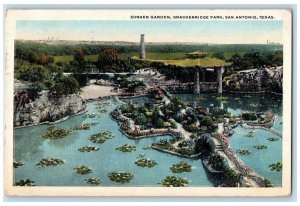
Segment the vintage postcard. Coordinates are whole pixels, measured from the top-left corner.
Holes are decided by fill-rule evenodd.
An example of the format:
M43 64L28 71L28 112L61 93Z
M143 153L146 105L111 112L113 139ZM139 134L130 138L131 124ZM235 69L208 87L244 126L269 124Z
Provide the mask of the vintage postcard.
M291 75L292 71L291 56L291 32L292 12L286 9L238 10L217 10L8 10L6 15L5 122L5 194L15 196L204 196L286 196L291 194Z

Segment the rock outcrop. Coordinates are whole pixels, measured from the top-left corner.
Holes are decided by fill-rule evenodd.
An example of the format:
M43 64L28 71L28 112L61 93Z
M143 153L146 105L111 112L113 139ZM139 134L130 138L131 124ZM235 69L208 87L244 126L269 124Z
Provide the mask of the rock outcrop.
M236 74L224 78L224 88L226 91L247 92L260 92L265 91L278 93L282 93L283 66L279 67L254 69L240 71Z
M22 126L33 125L45 122L54 122L59 120L68 116L74 115L86 109L86 103L82 98L75 94L66 95L58 97L52 95L47 92L43 92L40 96L33 101L26 102L26 103L19 104L15 101L14 123L14 126Z

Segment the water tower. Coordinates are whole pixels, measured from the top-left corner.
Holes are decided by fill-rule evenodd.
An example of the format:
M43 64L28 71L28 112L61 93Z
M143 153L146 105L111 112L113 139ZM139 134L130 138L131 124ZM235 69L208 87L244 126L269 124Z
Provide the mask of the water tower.
M140 57L141 59L145 59L145 47L144 34L141 34L140 45Z

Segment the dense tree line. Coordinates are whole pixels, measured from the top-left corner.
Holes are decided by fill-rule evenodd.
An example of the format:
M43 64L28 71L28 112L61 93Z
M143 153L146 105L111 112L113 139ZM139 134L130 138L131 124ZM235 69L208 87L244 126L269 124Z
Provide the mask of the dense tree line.
M139 44L118 45L112 43L111 45L107 44L103 45L99 44L78 44L74 45L66 44L51 44L35 42L29 42L15 41L15 51L16 55L20 55L25 51L32 51L38 53L43 53L54 56L72 55L75 49L82 49L86 55L95 55L100 53L106 49L114 48L120 53L140 52ZM282 45L253 44L252 45L240 44L209 45L188 44L146 44L147 52L160 52L164 53L181 52L191 52L199 50L209 52L238 52L242 51L247 52L271 52L276 51L283 50Z

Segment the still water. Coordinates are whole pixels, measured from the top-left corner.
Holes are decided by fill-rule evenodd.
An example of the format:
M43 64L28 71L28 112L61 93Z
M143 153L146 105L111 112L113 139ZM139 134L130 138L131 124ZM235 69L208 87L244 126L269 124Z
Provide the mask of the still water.
M282 186L282 172L271 171L268 165L282 160L282 143L283 139L273 133L259 129L251 130L253 129L245 129L239 126L234 129L234 133L230 138L230 143L232 148L235 152L239 149L247 149L251 151L251 155L238 155L243 162L257 173L265 177L277 186ZM282 132L282 97L269 94L242 95L240 94L228 94L220 96L213 94L192 95L180 94L175 96L177 96L186 101L193 102L197 102L207 107L211 104L224 108L233 115L239 114L245 111L259 111L264 112L269 111L275 114L275 122L272 128ZM255 145L267 145L269 148L262 150L258 150L253 147ZM254 136L250 138L243 136L250 131L254 131ZM279 138L279 140L273 142L266 140L270 137Z
M70 118L63 122L54 125L61 128L72 130L78 124L95 122L97 124L89 130L73 130L72 134L61 139L51 140L43 138L42 136L50 125L42 125L19 129L15 129L15 135L14 160L25 163L25 165L16 169L14 174L16 183L22 179L29 179L35 182L36 186L91 186L83 180L91 177L100 178L102 183L98 186L160 186L159 182L167 176L174 175L182 178L186 178L189 182L189 186L214 186L214 180L210 179L207 175L200 160L192 160L171 155L159 152L155 150L144 150L143 148L149 146L153 143L157 142L161 139L172 138L169 136L164 136L149 138L138 140L130 140L119 131L118 123L110 119L109 114L119 103L111 99L112 106L103 107L108 110L99 117L93 118L87 118L85 114ZM125 171L134 174L134 179L125 184L113 182L106 176L113 171ZM105 130L109 130L116 136L112 139L107 140L104 144L95 144L89 141L88 137L93 134L98 133ZM173 174L169 168L174 164L178 163L183 160L193 165L192 173ZM136 166L134 162L136 161L139 154L144 154L146 158L155 160L159 164L151 168L144 168ZM65 164L53 167L49 166L44 168L35 165L43 158L57 158L65 160ZM72 169L81 165L85 165L93 169L93 173L85 175L81 175L74 172ZM125 153L114 149L122 144L134 145L138 148L136 151ZM78 149L88 145L100 147L100 151L85 153L79 152ZM95 102L89 102L89 113L96 113L98 109L96 107Z
M100 178L102 183L98 186L160 186L159 182L167 176L172 175L185 178L189 181L189 186L213 186L216 180L207 175L200 160L192 160L171 155L159 152L155 150L144 150L143 148L149 146L153 143L157 142L161 139L172 138L169 136L162 136L142 139L140 140L130 140L119 131L118 123L110 119L109 114L119 103L110 98L111 105L104 107L107 111L94 118L87 118L85 114L69 118L69 119L54 126L71 130L77 125L84 123L96 123L90 130L73 130L72 134L61 139L51 140L42 137L50 125L42 125L18 129L15 129L14 146L14 161L19 161L26 164L14 170L14 178L16 182L22 179L29 179L33 181L39 186L91 186L83 180L91 177ZM250 138L244 137L244 134L251 130L237 127L234 134L230 139L231 146L235 152L238 149L247 149L251 150L251 154L247 156L240 156L241 160L248 166L254 170L259 174L266 177L277 186L281 186L282 173L271 171L268 167L269 164L282 160L282 138L274 142L268 142L267 137L278 137L270 132L262 130L254 130L254 137ZM269 95L225 95L221 98L214 94L188 95L182 94L177 96L185 101L198 102L208 107L211 104L225 108L234 115L236 115L244 111L270 111L274 113L276 117L275 125L272 127L282 132L282 104L281 97ZM113 182L107 177L108 173L113 171L124 171L134 173L134 179L125 184ZM105 130L109 130L116 136L102 144L95 144L89 141L88 137L93 134L98 133ZM170 171L170 167L174 164L178 163L183 160L193 165L193 169L191 173L174 174ZM53 167L48 167L42 168L35 165L43 158L57 158L65 160L65 164ZM134 162L136 161L139 154L144 154L146 158L151 158L159 164L151 168L144 168L136 166ZM83 165L93 168L93 173L85 175L76 174L72 169ZM122 144L134 145L138 148L135 152L124 153L114 149ZM80 153L77 149L88 145L100 147L100 151ZM88 113L97 113L98 109L94 101L87 104L89 108ZM258 144L264 144L269 147L265 150L257 150L252 147Z

